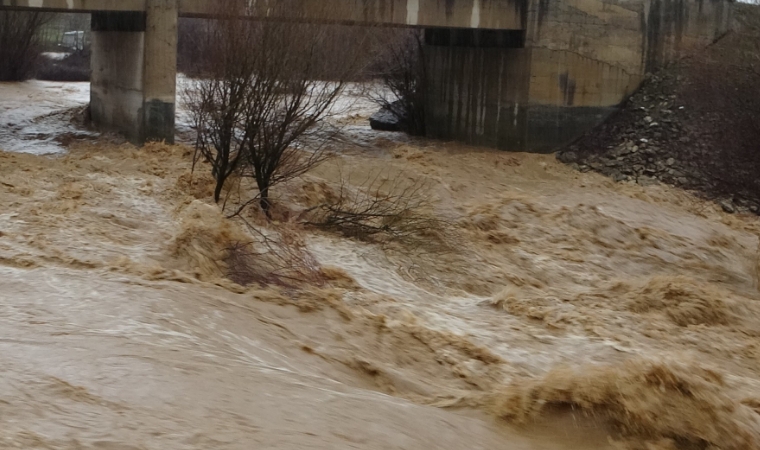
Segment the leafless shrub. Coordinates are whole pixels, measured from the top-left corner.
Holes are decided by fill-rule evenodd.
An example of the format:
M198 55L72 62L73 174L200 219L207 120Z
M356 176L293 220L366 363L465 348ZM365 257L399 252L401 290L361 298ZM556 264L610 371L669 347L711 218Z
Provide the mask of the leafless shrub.
M241 218L254 238L253 242L235 242L228 248L226 261L228 278L237 283L244 286L253 284L266 285L274 285L284 287L294 287L300 283L321 284L325 281L318 263L314 257L308 250L305 243L296 229L283 225L274 230L257 227Z
M339 233L345 236L381 244L400 243L408 246L410 250L436 247L440 248L441 244L447 245L449 240L445 235L447 228L446 222L434 215L429 185L425 180L411 179L402 173L389 177L379 172L356 186L351 186L348 179L343 178L335 196L323 203L307 210L301 216L302 223L321 229Z
M234 172L254 180L258 191L239 207L238 211L255 200L264 212L269 215L271 187L300 175L325 159L324 143L331 136L323 126L325 118L330 115L333 105L352 75L360 68L348 63L331 82L317 81L315 74L324 68L320 58L327 35L321 26L293 21L284 22L239 20L232 17L245 16L253 6L248 2L231 0L222 4L227 19L219 21L208 34L211 62L210 75L191 83L185 94L185 101L191 113L197 133L195 163L201 160L208 162L216 182L214 198L219 202L224 184ZM275 3L271 8L296 8L291 2L284 1ZM298 11L289 9L288 16L293 17Z
M423 31L418 30L402 30L395 36L387 41L386 45L373 65L372 76L380 82L379 88L370 92L370 99L397 118L406 132L412 135L424 136L426 132L425 119L425 94L428 78L424 55Z
M39 31L51 18L50 14L34 12L0 11L0 81L19 81L27 79L33 75L40 53Z
M195 18L180 18L178 22L178 37L177 60L178 71L189 77L202 77L210 72L211 62L213 58L214 54L208 47L211 43L210 35L216 22L208 20Z

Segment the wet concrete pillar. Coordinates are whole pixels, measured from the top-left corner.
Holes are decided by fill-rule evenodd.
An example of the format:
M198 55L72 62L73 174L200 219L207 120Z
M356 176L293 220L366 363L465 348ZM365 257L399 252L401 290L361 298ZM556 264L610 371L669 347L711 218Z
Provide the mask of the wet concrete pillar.
M143 106L144 64L144 45L146 17L144 12L94 12L92 17L91 70L91 86L90 113L93 123L102 129L120 132L133 142L142 142L142 122L141 111Z
M175 125L176 78L177 70L178 10L178 0L147 0L146 18L144 78L143 131L145 140L162 140L170 143L174 143Z
M141 144L147 141L161 140L174 143L176 75L177 24L178 16L177 0L148 0L146 12L95 12L92 16L91 96L90 111L93 122L103 129L121 132L132 142Z
M519 30L437 29L428 29L425 33L425 60L428 79L426 89L426 128L429 136L440 139L455 140L469 144L520 152L526 148L526 126L530 79L530 49L524 48L524 32Z

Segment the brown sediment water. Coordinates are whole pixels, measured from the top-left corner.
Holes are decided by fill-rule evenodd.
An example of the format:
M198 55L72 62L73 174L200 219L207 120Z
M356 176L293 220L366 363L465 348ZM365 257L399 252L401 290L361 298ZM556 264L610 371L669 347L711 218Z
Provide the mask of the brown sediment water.
M83 111L79 110L89 101L89 83L54 82L34 80L21 83L0 82L0 147L6 151L20 152L40 155L47 154L59 154L65 152L64 143L72 139L96 137L97 133L79 129L71 123Z
M54 158L0 151L0 448L111 449L279 448L606 449L758 449L760 398L760 309L757 286L758 223L754 217L730 216L686 193L666 187L617 184L596 175L576 173L548 156L489 151L433 142L410 144L378 143L374 148L347 149L300 180L278 188L276 201L295 210L334 194L343 173L358 183L382 169L390 179L426 180L433 212L448 228L429 240L441 249L423 252L401 245L382 246L305 228L295 230L327 279L326 283L291 286L240 286L227 279L230 243L254 239L238 221L226 219L211 199L208 176L189 174L191 148L153 144L142 148L87 141Z

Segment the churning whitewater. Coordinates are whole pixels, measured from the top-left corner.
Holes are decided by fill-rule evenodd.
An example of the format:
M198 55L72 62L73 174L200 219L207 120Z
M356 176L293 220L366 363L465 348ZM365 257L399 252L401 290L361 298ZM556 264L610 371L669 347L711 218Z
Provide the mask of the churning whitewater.
M366 117L346 116L340 119L350 132L335 156L302 178L278 187L275 203L283 206L274 223L307 253L321 281L280 284L236 284L230 248L252 236L239 219L229 219L212 200L213 184L202 169L191 174L191 147L153 144L141 148L100 140L68 142L67 151L52 157L16 152L9 136L0 139L0 220L0 448L97 449L401 448L480 449L752 449L760 446L760 307L758 289L758 223L755 217L731 216L685 192L659 185L641 187L571 170L550 156L490 151L431 141L399 142L384 136L352 138ZM294 218L353 179L358 183L376 176L378 167L389 180L424 181L432 213L443 225L419 243L374 244L299 225ZM46 85L1 86L38 92ZM269 227L253 215L248 221Z

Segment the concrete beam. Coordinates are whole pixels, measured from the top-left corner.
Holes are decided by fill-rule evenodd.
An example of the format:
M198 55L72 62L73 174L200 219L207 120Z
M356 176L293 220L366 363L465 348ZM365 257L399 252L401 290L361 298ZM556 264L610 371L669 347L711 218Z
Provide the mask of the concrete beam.
M15 9L27 9L57 11L70 11L83 12L106 11L145 11L146 5L146 0L0 0L0 8Z
M404 26L477 28L498 29L524 29L528 11L528 0L341 0L279 0L286 3L288 7L271 9L266 2L255 3L252 17L259 18L301 20L355 24L374 24ZM208 0L180 0L180 11L182 16L205 17L212 17L218 14L219 4Z
M525 29L530 0L320 0L277 0L281 3L289 2L287 8L270 8L266 2L254 3L251 19L277 19L362 24L432 27L449 27L499 29ZM146 0L0 0L0 8L93 12L98 11L146 11L148 7ZM178 0L180 15L192 17L218 17L220 9L220 0Z

